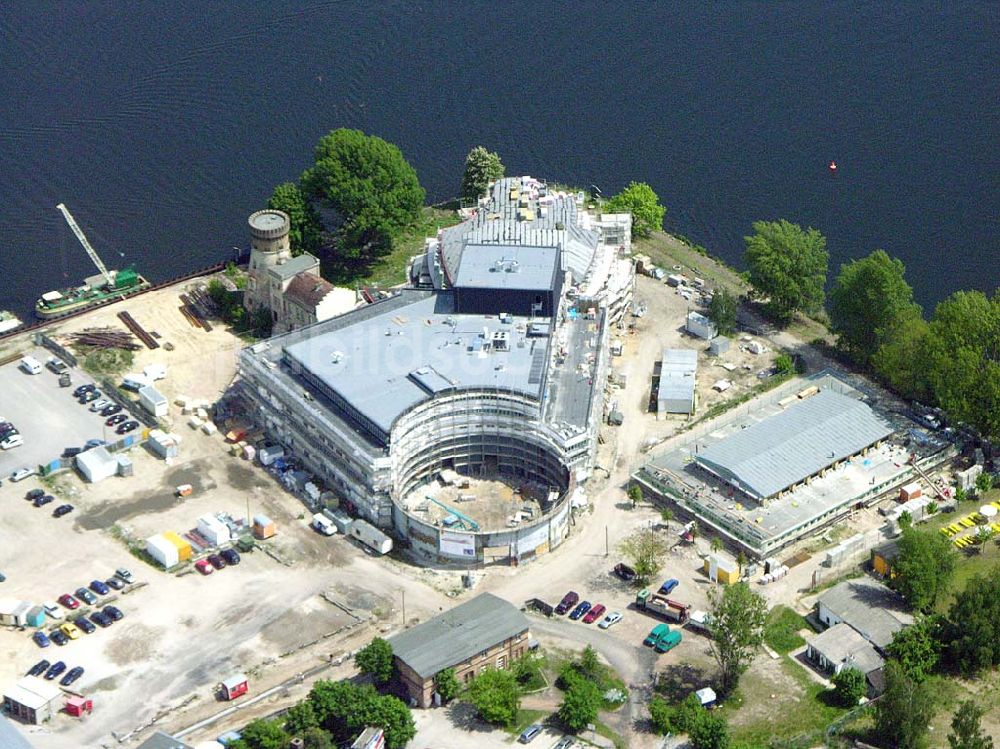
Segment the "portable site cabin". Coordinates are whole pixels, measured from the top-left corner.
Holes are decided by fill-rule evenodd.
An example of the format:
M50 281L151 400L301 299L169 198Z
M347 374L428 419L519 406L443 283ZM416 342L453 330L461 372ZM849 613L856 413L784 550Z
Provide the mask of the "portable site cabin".
M710 555L704 559L704 571L713 582L717 582L723 584L732 584L738 582L740 574L739 569L739 565L734 561L726 559L716 555Z
M709 354L713 356L718 356L728 351L730 347L730 339L720 335L711 339L709 343Z
M115 475L118 471L118 461L104 446L97 446L81 453L76 456L76 467L87 481L95 483Z
M49 720L58 709L57 703L63 696L62 690L50 681L46 681L36 676L26 676L4 691L3 696L3 709L9 715L26 723L37 725Z
M170 569L181 562L191 558L192 554L191 545L174 532L168 532L149 537L146 541L146 552L166 569Z
M167 415L169 408L167 398L154 387L150 384L142 387L138 390L139 402L142 407L149 413L155 417L162 417Z
M229 701L237 698L248 692L248 677L244 674L235 674L221 682L220 686L223 699Z
M217 518L211 515L203 515L197 519L197 530L212 546L221 546L231 540L231 533L229 527Z
M274 522L269 517L262 514L253 515L253 535L257 538L262 540L273 537L276 533Z
M82 717L87 713L92 713L93 709L93 700L83 697L72 696L67 698L64 709L66 713L73 717Z
M691 334L706 340L711 340L717 336L718 331L714 323L705 316L695 311L688 312L686 320L686 330Z

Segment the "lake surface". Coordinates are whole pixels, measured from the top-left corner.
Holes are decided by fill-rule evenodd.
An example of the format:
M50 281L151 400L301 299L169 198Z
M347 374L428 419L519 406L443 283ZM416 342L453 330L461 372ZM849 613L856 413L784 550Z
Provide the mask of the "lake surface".
M356 127L399 144L434 201L456 194L466 152L478 143L500 152L509 171L616 192L631 179L650 182L668 208L667 226L738 266L752 220L783 218L819 228L828 238L833 275L840 263L880 247L904 260L919 301L928 307L960 287L990 290L1000 284L1000 4L899 2L639 3L319 2L290 7L272 2L22 2L0 10L0 306L27 312L41 291L78 282L95 271L54 205L65 201L110 268L129 263L157 282L231 256L233 246L247 246L246 215L262 206L276 183L299 177L319 136L336 127Z

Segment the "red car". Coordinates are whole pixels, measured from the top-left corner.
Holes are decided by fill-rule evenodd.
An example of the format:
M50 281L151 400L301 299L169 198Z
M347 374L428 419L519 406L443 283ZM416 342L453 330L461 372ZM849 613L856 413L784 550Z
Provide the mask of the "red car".
M62 605L68 609L73 610L77 609L80 605L76 598L69 594L64 594L58 598L58 602Z
M196 562L195 566L198 571L204 575L208 575L215 571L213 567L207 559L201 559Z
M603 604L597 604L591 608L583 618L583 622L587 624L592 623L604 615L606 608Z

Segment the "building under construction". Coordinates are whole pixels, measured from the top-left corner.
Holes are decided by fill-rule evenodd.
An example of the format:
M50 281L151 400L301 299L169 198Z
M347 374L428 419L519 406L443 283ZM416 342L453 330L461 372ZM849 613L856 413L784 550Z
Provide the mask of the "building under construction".
M622 216L597 217L583 211L578 196L548 192L544 184L528 177L499 180L470 220L428 241L426 252L411 263L412 286L383 301L251 346L240 353L240 388L258 425L302 460L350 510L407 541L417 556L431 563L458 561L475 563L523 561L558 545L567 535L571 489L588 478L592 465L609 359L607 340L611 320L628 308L633 286L632 267L621 244ZM475 494L455 495L468 501L444 515L403 501L423 488L456 483L455 479L504 482L531 507L522 513L509 495L510 512L476 512ZM442 506L441 500L430 499L431 510ZM490 517L488 525L472 519Z

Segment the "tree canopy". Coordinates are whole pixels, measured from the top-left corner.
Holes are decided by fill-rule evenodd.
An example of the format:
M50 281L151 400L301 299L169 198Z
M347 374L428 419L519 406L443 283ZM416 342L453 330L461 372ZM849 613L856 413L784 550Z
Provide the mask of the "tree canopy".
M720 335L731 335L736 328L738 305L738 298L723 285L716 289L708 306L707 316L715 325Z
M377 684L385 684L391 679L393 671L393 653L391 645L383 639L376 637L366 646L358 651L355 657L355 664L362 673L370 675Z
M504 166L498 153L488 151L484 146L476 146L467 154L461 185L461 197L474 200L482 196L486 191L490 183L503 177L505 172Z
M237 742L236 749L286 749L290 738L282 727L282 721L276 720L257 719L252 721L243 728L240 739L241 745Z
M971 700L966 700L960 704L951 722L952 733L948 734L948 741L951 749L993 749L994 745L992 738L983 732L981 720L986 711Z
M604 208L605 213L632 213L632 238L648 237L655 231L661 231L666 210L659 202L658 196L647 183L633 181L619 193L608 200Z
M448 668L437 673L434 679L435 688L443 701L447 702L455 698L460 691L460 687L454 668Z
M973 577L953 603L948 615L947 631L945 637L948 662L964 675L970 676L1000 664L1000 567L995 567L988 575Z
M305 252L314 254L319 251L322 241L323 226L318 213L295 183L288 182L277 186L267 202L267 208L284 211L290 218L289 242L293 256Z
M853 707L858 705L860 700L867 693L867 681L865 675L859 670L855 668L844 668L832 677L836 698L843 707Z
M872 364L879 377L891 388L905 397L923 401L931 399L930 385L927 373L927 363L922 353L930 330L928 323L919 315L910 315L897 320L895 327L884 336L884 340L872 358Z
M875 732L884 745L902 749L922 749L926 746L928 729L934 714L934 699L928 683L919 684L910 679L895 662L889 661L885 668L885 691L875 705Z
M570 730L576 733L585 729L587 725L595 722L602 705L602 695L596 683L581 677L577 675L569 684L565 692L563 701L558 711L559 718Z
M652 528L641 528L636 530L619 544L619 551L631 564L636 573L638 584L644 584L657 575L662 568L664 559L669 549L667 543L661 535L656 533Z
M907 599L911 606L920 611L930 612L938 600L949 588L955 568L956 559L953 547L948 538L938 533L921 531L911 527L904 527L898 543L897 556L893 565L896 574L890 581L892 586Z
M472 682L468 690L469 701L475 706L481 718L490 723L501 726L509 726L514 723L520 704L520 690L515 676L508 671L488 669L477 676Z
M766 602L762 596L754 591L743 581L723 588L721 594L718 588L709 589L710 612L712 623L710 646L721 671L721 690L724 695L730 693L736 686L741 675L746 671L763 641L767 612Z
M877 351L888 339L904 319L920 316L920 309L913 301L912 289L905 280L905 267L901 261L891 257L883 250L875 250L869 256L843 264L830 292L829 309L832 330L838 335L841 347L859 363L868 364Z
M896 632L886 650L887 655L899 664L908 677L919 683L924 681L934 672L939 660L941 648L941 623L938 617L920 617L914 624Z
M803 230L799 225L783 220L772 222L758 221L753 223L754 235L745 237L746 247L745 257L749 270L750 282L758 294L768 297L766 306L770 314L783 321L789 320L795 311L815 312L822 307L828 266L828 255L825 238L817 229L810 228Z
M315 683L307 699L311 703L314 715L320 726L332 733L338 743L348 743L358 736L368 725L383 728L386 744L389 749L401 749L415 736L415 727L410 710L405 703L392 695L381 695L370 685L358 686L348 681L338 682L320 680Z

